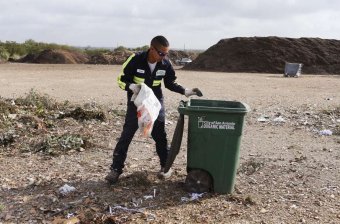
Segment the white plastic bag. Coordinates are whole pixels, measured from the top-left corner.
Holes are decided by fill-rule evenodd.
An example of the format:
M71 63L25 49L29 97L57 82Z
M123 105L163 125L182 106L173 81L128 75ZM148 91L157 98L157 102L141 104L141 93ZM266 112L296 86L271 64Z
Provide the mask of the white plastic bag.
M151 134L154 123L158 116L161 108L161 105L159 101L152 91L153 90L143 83L141 85L141 89L137 96L134 100L134 104L136 105L137 109L137 113L139 130L141 131L144 137L150 136Z

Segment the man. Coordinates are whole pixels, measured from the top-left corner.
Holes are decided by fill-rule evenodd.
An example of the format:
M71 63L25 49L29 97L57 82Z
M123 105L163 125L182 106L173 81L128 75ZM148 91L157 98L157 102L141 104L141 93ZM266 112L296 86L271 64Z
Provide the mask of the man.
M157 119L154 124L151 135L156 144L156 151L159 157L161 169L158 177L168 178L171 174L171 171L164 173L164 168L167 158L168 153L167 138L165 130L165 115L161 85L161 81L163 80L165 87L170 90L184 95L187 97L194 95L201 95L201 92L197 88L191 89L187 89L176 83L176 79L175 72L170 62L167 57L169 50L169 41L163 36L157 36L152 39L150 47L147 51L131 55L123 65L122 71L117 80L119 87L127 92L127 110L125 120L125 122L121 136L114 150L113 156L113 160L110 173L105 178L111 185L117 182L119 177L122 173L127 155L128 147L132 140L135 133L138 129L137 109L132 100L131 102L131 97L137 95L141 88L141 83L144 83L152 89L162 106Z

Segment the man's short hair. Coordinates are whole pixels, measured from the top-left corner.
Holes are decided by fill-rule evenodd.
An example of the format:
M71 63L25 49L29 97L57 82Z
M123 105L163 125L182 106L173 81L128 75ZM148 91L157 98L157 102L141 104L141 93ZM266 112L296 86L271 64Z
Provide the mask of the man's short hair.
M158 46L169 47L169 43L167 39L163 36L160 35L155 37L151 40L151 46L160 47Z

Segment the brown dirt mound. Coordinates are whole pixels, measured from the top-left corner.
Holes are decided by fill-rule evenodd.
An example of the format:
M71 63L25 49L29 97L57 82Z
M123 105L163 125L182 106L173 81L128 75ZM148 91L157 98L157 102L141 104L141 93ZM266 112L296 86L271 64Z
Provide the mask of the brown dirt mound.
M106 53L102 53L94 55L91 56L89 61L88 64L123 64L129 56L134 52L131 51L126 50L122 51L118 51Z
M65 50L57 49L49 49L43 51L37 55L31 54L26 55L24 58L19 59L18 63L19 62L29 63L50 64L83 64L87 62L88 60L88 56L84 54L78 52Z
M35 59L35 63L46 64L82 64L87 62L89 58L85 55L77 52L57 49L59 50L45 50L40 53Z
M176 50L170 50L169 53L169 57L174 64L177 64L177 61L181 60L183 58L189 58L193 60L196 59L199 53L197 52L186 51Z
M34 63L34 61L36 57L36 55L31 53L28 54L22 58L21 58L18 60L14 62L29 63Z
M183 69L190 70L218 71L227 72L273 73L283 73L285 62L303 63L302 73L311 74L340 74L340 48L340 41L336 40L315 38L297 38L261 37L252 37L248 38L238 37L237 38L223 39L198 56L193 62L185 66Z
M118 51L106 53L102 53L94 55L91 56L89 61L88 64L123 64L129 56L133 53L135 53L133 51L125 50L123 51ZM198 55L198 53L194 52L189 52L177 50L170 50L169 53L169 57L174 64L176 64L176 61L180 60L182 58L191 58L193 61Z

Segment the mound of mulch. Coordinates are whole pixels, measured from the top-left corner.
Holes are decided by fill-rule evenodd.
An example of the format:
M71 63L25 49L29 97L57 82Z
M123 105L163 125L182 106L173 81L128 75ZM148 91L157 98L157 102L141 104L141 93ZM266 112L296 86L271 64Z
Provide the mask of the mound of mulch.
M133 55L133 52L128 50L124 50L122 51L118 51L103 53L96 54L91 56L88 62L88 64L123 64L132 53Z
M81 53L75 51L59 50L61 49L55 50L57 49L53 50L45 50L39 54L37 58L35 58L35 62L37 63L46 64L83 64L87 62L89 58L85 55Z
M37 55L31 54L26 55L25 57L19 60L19 62L29 63L50 64L84 64L88 62L88 56L79 52L59 49L49 49L43 51Z
M128 58L131 55L136 52L128 50L113 51L101 53L97 53L93 55L89 55L75 51L64 50L58 49L49 49L37 54L28 54L22 58L18 59L9 59L10 62L28 63L49 64L98 64L119 65L123 64ZM170 50L169 57L175 65L178 60L180 60L183 58L190 58L193 60L198 56L199 52L194 52L175 50Z
M188 70L218 71L225 72L238 72L261 73L284 73L285 62L298 63L303 63L302 73L311 74L340 74L340 41L331 39L309 38L291 38L269 37L239 37L235 38L223 39L198 56L193 62L185 66L183 69Z
M103 53L92 55L89 60L88 64L117 64L119 65L124 63L130 55L134 53L133 51L125 50L123 51L118 51ZM191 58L193 61L198 55L198 53L194 52L190 52L178 50L170 50L169 53L169 57L175 65L177 61L182 59L183 58Z
M183 58L190 58L192 60L196 59L199 54L198 52L187 51L177 50L170 50L169 53L169 57L173 63L177 65L177 62Z

